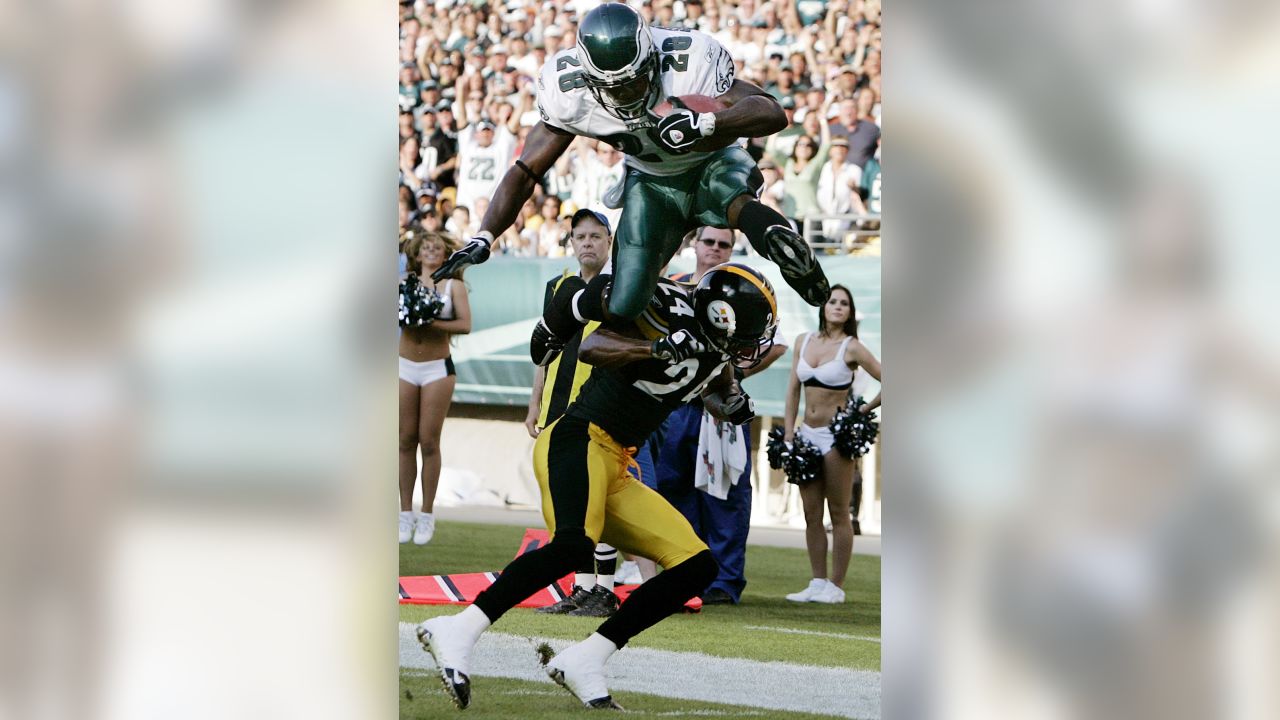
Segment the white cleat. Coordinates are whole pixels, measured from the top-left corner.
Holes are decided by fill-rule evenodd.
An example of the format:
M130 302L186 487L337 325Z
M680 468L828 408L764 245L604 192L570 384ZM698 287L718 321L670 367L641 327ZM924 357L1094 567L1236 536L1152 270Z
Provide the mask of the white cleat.
M628 560L621 563L615 576L615 585L643 584L643 580L638 565L635 561Z
M424 648L432 657L439 671L444 688L459 709L465 709L470 705L471 695L469 677L469 662L473 644L465 640L460 632L453 626L455 621L453 616L444 616L430 619L419 624L416 631L418 639Z
M839 587L828 581L826 587L817 593L810 602L830 604L840 604L845 602L845 592Z
M413 535L414 529L414 521L412 511L402 511L399 515L399 543L402 544L409 542Z
M826 579L818 579L816 578L811 580L810 584L803 590L799 592L786 595L785 598L790 601L797 602L815 602L814 598L821 592L826 589L828 582Z
M540 661L549 677L574 695L589 709L623 709L609 694L605 681L602 662L592 660L587 653L582 652L582 643L576 643L556 655L549 645L543 644L538 647Z
M433 514L427 513L421 513L417 518L415 522L413 536L413 543L417 545L425 545L431 540L434 534L435 524L435 519Z

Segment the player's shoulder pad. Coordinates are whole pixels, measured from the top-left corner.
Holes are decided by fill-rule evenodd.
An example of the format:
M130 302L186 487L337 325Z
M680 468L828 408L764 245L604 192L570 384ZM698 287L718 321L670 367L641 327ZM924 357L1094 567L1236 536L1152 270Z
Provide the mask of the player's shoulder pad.
M573 79L574 74L582 71L577 59L577 48L568 48L557 53L545 62L539 74L536 93L537 106L542 120L547 123L564 129L589 111L590 103L584 101L590 96L583 81Z

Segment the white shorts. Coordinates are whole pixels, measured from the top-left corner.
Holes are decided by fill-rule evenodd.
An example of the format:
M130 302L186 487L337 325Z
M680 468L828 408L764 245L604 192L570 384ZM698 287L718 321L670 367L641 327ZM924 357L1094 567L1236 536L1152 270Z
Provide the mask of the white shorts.
M456 374L451 357L437 360L422 362L415 362L399 357L399 378L404 381L420 387Z
M827 425L820 428L814 428L802 423L797 430L797 434L813 444L818 448L821 454L825 456L834 446L835 439L833 434Z

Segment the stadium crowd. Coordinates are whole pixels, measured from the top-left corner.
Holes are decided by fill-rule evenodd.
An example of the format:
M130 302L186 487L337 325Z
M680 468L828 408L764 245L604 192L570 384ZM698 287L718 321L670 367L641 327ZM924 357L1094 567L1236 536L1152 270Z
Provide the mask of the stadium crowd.
M453 0L402 0L400 7L399 136L399 221L401 230L447 231L458 239L473 236L501 176L519 154L526 135L539 119L535 93L537 73L547 57L574 45L578 18L600 3L593 0L508 0L494 3ZM879 0L798 0L790 3L748 0L661 0L630 3L653 25L694 28L713 35L734 56L737 77L754 82L779 99L791 123L783 132L746 145L765 177L761 200L798 224L808 217L880 213L880 165L881 41ZM615 225L620 211L607 209L601 199L623 174L622 154L607 144L579 136L547 175L512 227L495 240L495 253L522 256L559 256L572 251L567 241L570 219L580 207L600 211ZM855 225L848 219L823 221L820 232L829 240L847 242ZM858 221L858 228L877 227L876 220Z

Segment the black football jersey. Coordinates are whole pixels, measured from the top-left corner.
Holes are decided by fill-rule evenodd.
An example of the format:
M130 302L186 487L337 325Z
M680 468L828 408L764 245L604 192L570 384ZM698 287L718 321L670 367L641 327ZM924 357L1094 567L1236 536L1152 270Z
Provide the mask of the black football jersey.
M708 383L724 370L728 357L716 351L707 351L675 364L651 358L615 368L596 368L582 387L576 400L565 413L596 423L622 445L639 446L679 406L697 398ZM659 282L648 307L632 324L645 339L652 340L682 329L700 336L689 293L677 283L663 278Z

